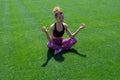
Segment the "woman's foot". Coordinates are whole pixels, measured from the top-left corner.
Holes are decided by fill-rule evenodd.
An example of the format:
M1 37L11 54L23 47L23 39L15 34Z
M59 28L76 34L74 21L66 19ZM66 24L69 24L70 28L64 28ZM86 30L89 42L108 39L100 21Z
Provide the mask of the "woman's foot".
M59 49L54 51L54 53L55 55L61 52L62 50L62 48Z

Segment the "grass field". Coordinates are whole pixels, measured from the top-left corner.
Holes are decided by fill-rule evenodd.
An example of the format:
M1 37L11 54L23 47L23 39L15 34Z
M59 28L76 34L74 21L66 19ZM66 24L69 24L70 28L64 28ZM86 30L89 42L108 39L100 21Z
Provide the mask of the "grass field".
M120 4L120 0L63 0L0 0L0 80L120 80ZM41 26L46 26L48 30L50 25L55 22L54 15L53 17L52 9L56 6L60 6L64 12L65 16L65 21L68 25L72 33L78 28L81 23L85 23L87 26L87 28L81 31L76 37L78 41L76 45L72 47L80 54L75 54L75 51L71 52L66 52L58 54L60 55L54 56L51 51L49 51L46 45L47 43L47 39L44 33L40 29ZM67 34L65 34L64 38L68 38ZM86 57L82 56L86 54Z

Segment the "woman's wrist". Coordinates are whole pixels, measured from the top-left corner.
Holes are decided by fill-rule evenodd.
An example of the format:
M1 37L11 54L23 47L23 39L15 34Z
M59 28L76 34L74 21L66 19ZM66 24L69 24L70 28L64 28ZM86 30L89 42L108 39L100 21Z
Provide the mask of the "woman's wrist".
M47 29L45 32L46 33L48 33Z

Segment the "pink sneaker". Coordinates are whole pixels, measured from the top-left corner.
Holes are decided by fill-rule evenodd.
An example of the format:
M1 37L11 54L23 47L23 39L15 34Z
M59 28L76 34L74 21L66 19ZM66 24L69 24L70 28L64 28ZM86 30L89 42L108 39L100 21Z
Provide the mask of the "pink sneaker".
M62 48L59 49L54 51L54 53L55 55L62 51Z

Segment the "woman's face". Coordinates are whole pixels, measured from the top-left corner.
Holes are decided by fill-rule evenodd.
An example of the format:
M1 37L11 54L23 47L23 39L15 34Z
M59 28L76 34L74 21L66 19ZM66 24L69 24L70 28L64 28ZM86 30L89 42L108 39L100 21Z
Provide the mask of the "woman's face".
M57 13L57 14L56 18L57 22L63 22L64 21L64 17L63 13Z

